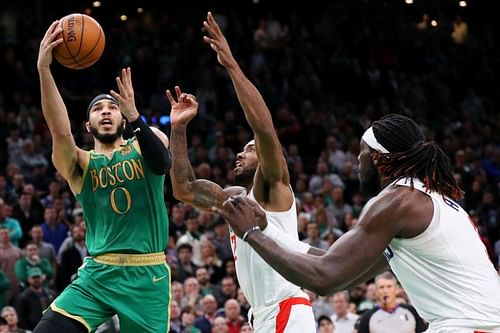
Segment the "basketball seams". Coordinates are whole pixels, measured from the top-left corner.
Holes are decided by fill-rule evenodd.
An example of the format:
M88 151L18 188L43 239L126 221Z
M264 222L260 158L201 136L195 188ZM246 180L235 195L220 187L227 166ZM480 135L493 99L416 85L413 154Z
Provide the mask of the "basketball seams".
M83 63L86 58L93 53L93 52L99 45L99 41L100 43L101 36L103 32L102 33L102 29L103 28L99 29L99 34L96 42L95 43L93 47L86 55L81 58L80 57L80 62L82 62Z
M83 15L81 14L80 13L81 20L80 37L80 41L77 53L75 54L79 54L82 46L84 35L84 31L85 19ZM81 58L80 61L82 60Z
M62 30L63 36L63 42L68 53L71 57L71 58L78 66L79 67L81 66L77 59L73 55L69 47L66 42L66 37L64 33L65 33L66 29L64 29L64 22L66 22L68 21L67 17L63 22L63 32ZM70 60L67 58L66 58L66 59Z

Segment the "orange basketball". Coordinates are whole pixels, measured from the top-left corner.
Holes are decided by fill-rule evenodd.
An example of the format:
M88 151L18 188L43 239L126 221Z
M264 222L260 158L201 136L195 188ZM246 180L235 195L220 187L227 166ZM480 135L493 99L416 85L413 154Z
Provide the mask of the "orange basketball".
M73 69L84 69L94 64L101 56L104 50L105 44L105 36L101 26L96 20L89 16L77 13L65 16L60 21L63 30L62 32L63 42L55 47L53 54L55 59L64 66Z

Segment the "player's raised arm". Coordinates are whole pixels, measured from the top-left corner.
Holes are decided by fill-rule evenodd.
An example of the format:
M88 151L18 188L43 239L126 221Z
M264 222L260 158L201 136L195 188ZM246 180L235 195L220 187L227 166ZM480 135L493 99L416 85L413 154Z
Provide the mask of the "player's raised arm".
M259 167L265 180L271 183L283 181L287 186L289 182L288 172L281 148L273 123L271 115L263 98L257 89L245 75L234 58L228 43L225 37L212 14L208 12L206 21L203 24L209 36L204 36L204 41L216 52L219 63L225 67L232 80L238 99L244 111L245 116L255 135L256 151L259 157Z
M82 172L78 162L80 156L86 153L77 147L71 132L71 127L70 122L66 108L55 82L50 69L50 65L53 59L52 52L54 47L62 42L62 38L57 37L62 30L58 21L54 21L48 29L40 44L37 66L40 80L41 98L42 111L50 131L52 138L52 159L56 168L69 183L73 192L78 193L81 187Z
M171 136L170 140L172 156L172 167L170 171L174 197L177 199L195 206L199 208L209 210L215 207L221 207L222 203L229 197L219 185L208 180L200 179L197 180L188 157L186 134L186 129L189 122L196 116L198 105L195 96L182 92L180 88L176 85L175 89L177 101L167 89L166 95L171 105Z

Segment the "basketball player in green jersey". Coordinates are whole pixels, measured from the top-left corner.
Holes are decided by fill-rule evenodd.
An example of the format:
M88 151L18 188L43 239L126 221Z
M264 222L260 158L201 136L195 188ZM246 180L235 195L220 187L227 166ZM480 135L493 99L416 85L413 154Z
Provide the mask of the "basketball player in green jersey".
M116 314L120 318L121 333L168 333L170 295L169 291L170 275L163 252L166 247L168 235L168 219L163 196L164 178L170 166L168 139L165 134L146 125L141 119L135 105L130 68L123 69L120 77L116 78L119 91L95 96L88 108L87 130L94 136L94 151L84 151L76 146L72 135L67 111L50 70L53 48L63 40L57 37L61 30L57 21L51 25L41 42L37 65L40 78L42 111L52 136L53 146L52 160L57 170L64 176L83 209L87 231L86 243L90 257L85 258L76 278L50 306L33 332L37 333L70 332L92 332L101 324ZM124 140L121 134L127 121L131 126L135 135L132 139Z

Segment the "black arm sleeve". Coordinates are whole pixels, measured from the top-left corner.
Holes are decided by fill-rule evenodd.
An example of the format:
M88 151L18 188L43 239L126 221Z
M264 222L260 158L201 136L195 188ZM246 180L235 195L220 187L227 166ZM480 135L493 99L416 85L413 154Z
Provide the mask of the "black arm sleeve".
M138 140L141 152L147 164L154 174L161 175L167 173L171 166L171 160L170 153L163 143L154 133L148 125L140 117L133 122L129 122L134 134Z

